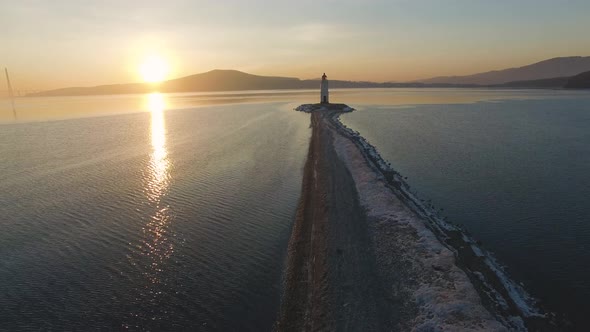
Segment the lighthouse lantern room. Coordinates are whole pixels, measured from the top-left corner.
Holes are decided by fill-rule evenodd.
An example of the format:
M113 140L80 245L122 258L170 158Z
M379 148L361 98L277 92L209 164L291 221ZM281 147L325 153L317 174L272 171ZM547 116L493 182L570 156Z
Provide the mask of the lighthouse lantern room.
M324 73L322 77L321 84L321 103L327 104L328 102L329 104L329 99L328 82L326 74Z

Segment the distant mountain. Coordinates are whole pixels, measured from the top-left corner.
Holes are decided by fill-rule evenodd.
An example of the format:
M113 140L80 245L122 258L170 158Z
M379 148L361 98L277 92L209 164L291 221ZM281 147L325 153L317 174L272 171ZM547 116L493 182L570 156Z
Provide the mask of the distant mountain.
M143 93L151 92L155 89L160 92L226 91L247 90L282 89L294 89L301 88L301 82L298 78L282 77L274 77L260 76L249 74L234 70L213 70L208 72L165 81L158 84L136 83L108 85L104 85L91 87L75 87L44 91L28 95L31 96L48 96L81 95L122 94Z
M565 88L576 89L590 89L590 71L589 71L582 73L575 76L571 77L565 85Z
M525 88L558 89L590 89L590 71L589 71L570 77L562 77L543 79L538 80L516 81L495 85L489 85L486 87L503 88Z
M149 91L149 87L145 84L137 83L131 83L129 84L122 84L104 85L92 87L73 87L42 91L40 92L27 94L27 96L66 96L89 95L97 95L120 94L132 94L145 93Z
M127 94L148 93L156 90L160 92L203 92L226 91L286 89L317 89L320 85L320 79L301 80L297 78L287 77L259 76L246 73L235 70L213 70L208 72L166 81L156 85L152 84L140 83L105 85L90 87L75 87L44 91L27 95L31 96L101 95L112 94ZM330 88L374 88L405 87L423 87L427 85L419 83L385 83L330 80ZM446 84L437 86L455 86Z
M590 57L565 57L551 59L527 66L467 76L442 77L416 82L397 83L391 82L382 83L361 81L330 80L330 88L385 88L408 87L506 87L529 88L562 88L569 80L573 76L586 71L590 71ZM253 75L235 70L213 70L208 72L165 81L158 84L136 83L105 85L90 87L75 87L44 91L27 96L59 96L125 94L149 93L154 91L165 92L202 92L225 91L293 89L319 89L320 79L303 80L296 78Z
M590 71L590 57L584 57L577 56L573 57L562 57L550 59L522 67L499 70L464 76L448 76L438 77L422 80L418 82L430 84L438 84L442 83L457 84L494 85L518 81L527 81L554 78L563 77L570 77L586 71Z
M514 81L501 84L494 85L488 86L491 87L517 88L563 88L570 79L572 77L558 77L556 78L551 78L535 80L518 81Z
M258 90L275 89L278 87L281 89L295 89L301 87L301 80L297 78L261 76L249 74L235 70L215 70L204 73L193 75L168 81L161 84L161 92L179 92L202 91L227 91L250 90Z

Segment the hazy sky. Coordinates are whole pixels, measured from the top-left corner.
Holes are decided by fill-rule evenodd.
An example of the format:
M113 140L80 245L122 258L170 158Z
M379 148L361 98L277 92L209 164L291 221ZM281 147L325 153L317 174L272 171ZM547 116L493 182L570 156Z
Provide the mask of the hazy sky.
M156 53L170 62L171 78L217 69L236 69L256 74L315 78L325 71L333 79L384 81L403 81L450 74L464 74L523 65L557 56L590 55L590 0L500 0L490 1L468 0L273 0L218 0L214 1L182 0L138 1L125 0L107 1L48 1L0 0L0 66L9 68L15 88L47 88L142 81L137 68L145 56Z

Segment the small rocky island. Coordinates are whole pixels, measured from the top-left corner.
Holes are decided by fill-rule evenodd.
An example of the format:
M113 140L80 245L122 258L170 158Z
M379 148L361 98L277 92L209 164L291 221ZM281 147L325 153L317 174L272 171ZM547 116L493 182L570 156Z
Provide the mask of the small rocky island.
M340 122L339 116L355 109L344 104L328 103L327 90L322 89L320 103L300 105L295 110L311 114L312 133L304 171L301 195L289 245L281 308L274 330L281 331L501 331L553 330L551 320L537 308L534 302L521 287L510 280L492 257L479 248L476 242L455 226L446 222L414 195L401 175L395 171L363 137Z
M297 111L308 113L318 112L333 111L346 113L344 112L350 112L354 111L354 109L345 104L340 104L320 103L315 104L303 104L294 109Z

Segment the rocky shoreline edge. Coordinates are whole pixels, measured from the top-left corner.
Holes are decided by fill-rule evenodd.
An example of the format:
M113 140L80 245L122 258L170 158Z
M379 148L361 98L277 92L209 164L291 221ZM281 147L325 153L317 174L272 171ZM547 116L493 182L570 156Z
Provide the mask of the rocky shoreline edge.
M280 314L274 329L278 331L325 330L372 330L405 331L409 330L532 331L556 330L551 315L544 313L522 287L511 280L494 258L479 247L475 241L458 227L440 218L434 210L413 194L401 175L393 169L363 137L340 122L339 115L355 110L345 104L309 104L299 106L296 110L311 114L312 137L304 172L301 196L289 246Z

